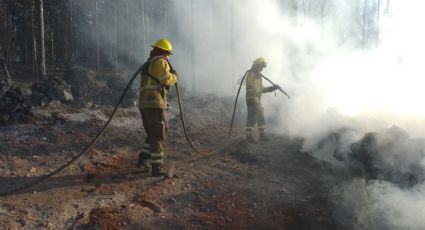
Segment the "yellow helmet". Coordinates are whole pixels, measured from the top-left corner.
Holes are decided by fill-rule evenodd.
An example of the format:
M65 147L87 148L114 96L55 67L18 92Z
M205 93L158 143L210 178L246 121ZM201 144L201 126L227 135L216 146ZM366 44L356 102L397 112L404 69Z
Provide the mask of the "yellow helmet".
M167 38L164 38L159 40L151 47L154 47L167 51L171 53L172 51L172 46L170 42Z
M254 64L257 65L258 64L262 64L266 65L267 63L266 59L264 57L261 57L257 58L255 61L254 59Z

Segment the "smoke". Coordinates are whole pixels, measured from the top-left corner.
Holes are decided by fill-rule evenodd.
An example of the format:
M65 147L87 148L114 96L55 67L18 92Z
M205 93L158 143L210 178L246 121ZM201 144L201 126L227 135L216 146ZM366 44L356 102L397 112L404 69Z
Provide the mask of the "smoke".
M423 184L417 186L411 189L406 190L387 182L374 181L368 184L363 180L354 180L335 189L334 194L334 203L338 208L335 212L335 218L345 221L339 223L339 228L344 229L410 229L415 230L424 229L425 225L424 221L425 213L422 206L425 205L425 188Z
M181 71L183 80L190 89L200 94L216 93L224 96L233 95L237 87L237 80L241 78L245 71L251 67L252 61L258 57L263 56L277 65L271 64L275 77L282 76L283 71L287 71L289 63L285 60L285 42L281 32L289 21L281 21L280 9L276 1L265 1L261 2L252 0L246 1L242 4L238 1L228 1L224 3L219 1L208 1L172 0L171 15L175 15L176 30L181 32L178 38L171 40L179 47L191 47L187 49L177 49L172 58ZM282 28L275 27L281 23ZM268 69L265 73L269 73Z
M186 84L195 84L198 92L209 93L214 92L225 95L236 91L234 82L250 65L252 60L259 56L265 56L270 63L263 73L283 87L294 99L288 100L282 95L265 95L263 102L268 119L279 123L272 131L305 138L304 150L339 167L347 165L336 160L333 154L342 152L346 159L352 152L352 144L358 141L368 132L387 132L386 128L396 125L407 131L413 137L423 137L425 108L421 105L425 95L424 89L424 72L418 54L424 53L423 36L416 25L422 16L417 2L391 1L392 7L381 5L379 22L373 21L377 14L371 12L376 5L371 4L363 11L363 1L329 1L319 14L307 16L286 12L278 1L263 1L249 0L241 6L235 1L229 1L225 4L214 1L198 1L191 12L181 1L175 1L175 5L184 7L178 8L179 14L195 18L195 25L183 19L180 29L196 27L196 34L186 37L191 45L196 47L192 58L196 59L193 70L186 70L183 64L179 65L187 75ZM424 184L419 180L415 186L401 188L397 181L406 179L403 175L416 172L416 167L424 167L411 162L423 162L423 148L412 141L400 140L393 136L380 144L372 164L384 172L384 180L375 177L367 183L363 180L355 180L336 187L332 196L336 201L336 219L342 223L341 228L362 229L425 229L421 207L425 201L423 194ZM365 17L369 21L363 28L361 22ZM336 133L338 137L327 139L331 133ZM176 53L175 58L186 55Z
M411 137L425 137L425 108L422 104L425 97L425 72L421 56L425 51L425 34L420 23L425 20L422 11L424 3L411 0L375 1L309 1L261 0L229 0L225 1L195 0L169 0L164 8L157 7L158 1L140 1L129 7L131 13L139 15L133 21L134 30L118 29L119 36L130 42L120 46L121 52L131 54L134 65L141 64L145 61L151 44L161 37L168 37L175 48L171 60L179 73L180 81L187 91L198 95L215 94L222 96L234 96L238 85L238 81L256 58L261 56L266 58L269 64L263 73L286 90L293 99L289 100L279 93L265 95L263 99L267 120L275 122L271 131L305 139L303 148L318 158L344 168L343 163L337 161L334 156L336 152L343 153L345 157L352 153L352 144L360 140L366 132L382 132L386 128L396 125L407 131ZM342 210L353 220L350 229L425 229L424 214L420 208L424 203L424 185L421 181L414 187L401 189L398 185L388 182L367 182L356 180L336 188L334 196ZM112 30L106 30L103 47L113 47L116 41ZM409 158L411 153L417 157L417 151L410 151L408 146L397 150L395 156ZM128 11L118 11L118 18L124 18ZM110 18L106 18L109 28L114 24ZM146 12L142 15L138 12L144 8ZM419 162L423 161L423 156L419 155Z

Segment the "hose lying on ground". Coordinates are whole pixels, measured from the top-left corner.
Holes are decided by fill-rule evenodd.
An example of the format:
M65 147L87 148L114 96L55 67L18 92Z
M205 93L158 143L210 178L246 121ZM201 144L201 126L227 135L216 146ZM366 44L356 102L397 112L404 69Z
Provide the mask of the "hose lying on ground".
M109 118L102 128L95 137L80 153L75 156L69 161L51 173L47 174L32 182L24 185L20 187L7 192L1 193L0 196L1 197L15 194L28 189L42 182L58 173L66 168L82 156L89 152L93 146L100 138L104 133L112 120L116 112L123 100L127 92L134 81L143 68L142 65L134 74L126 86L122 93ZM196 148L193 144L191 140L187 131L182 104L182 102L179 88L177 83L175 84L176 90L178 103L181 121L183 128L184 134L187 141L191 148L197 153L201 155L211 154L217 151L218 149L213 150L206 153L203 153ZM230 138L234 120L238 99L240 92L241 88L248 72L248 70L244 75L240 83L236 97L233 110L232 117L228 134ZM230 139L226 139L226 142Z
M89 152L93 146L100 138L104 133L112 120L116 112L123 100L132 83L141 71L143 66L136 71L132 77L123 91L109 118L102 128L95 137L80 153L75 156L69 161L54 171L41 177L34 181L12 190L0 194L0 197L16 194L20 192L28 189L33 187L38 184L53 176L66 168L82 156ZM185 137L187 141L190 146L196 153L201 154L205 154L198 150L193 144L188 134L187 130L182 106L181 97L179 89L178 84L176 84L177 97L180 113L181 122L183 127ZM233 125L233 120L235 111L234 109L233 113L231 126ZM237 96L238 97L241 86L240 85ZM236 97L235 108L236 108L237 99ZM209 153L216 152L211 150ZM233 129L230 126L230 130ZM240 84L242 85L243 80Z
M114 116L119 106L122 102L125 96L131 85L139 73L142 69L142 67L140 67L134 74L130 81L128 83L126 87L123 91L114 109L106 123L103 126L94 139L78 154L65 164L60 167L54 171L41 177L34 181L25 185L7 192L1 193L0 196L1 197L15 194L30 188L42 182L63 170L66 168L78 159L83 155L90 151L94 144L96 144L100 137L103 135Z

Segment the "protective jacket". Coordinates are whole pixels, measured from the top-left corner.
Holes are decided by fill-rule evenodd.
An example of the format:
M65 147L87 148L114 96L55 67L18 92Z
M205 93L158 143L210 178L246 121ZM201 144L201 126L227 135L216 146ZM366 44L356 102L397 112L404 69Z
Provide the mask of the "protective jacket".
M154 108L167 109L168 105L168 88L177 82L177 75L171 72L171 68L169 62L165 58L161 56L157 56L150 59L144 64L141 73L142 76L140 85L139 100L139 109L150 108Z
M269 88L262 85L262 78L260 74L255 72L251 70L249 70L246 77L246 102L249 103L260 103L261 101L261 97L263 93L269 92Z

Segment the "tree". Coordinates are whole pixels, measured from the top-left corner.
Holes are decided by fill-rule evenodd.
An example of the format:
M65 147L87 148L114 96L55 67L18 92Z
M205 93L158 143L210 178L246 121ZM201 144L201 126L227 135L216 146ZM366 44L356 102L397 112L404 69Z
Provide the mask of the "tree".
M37 42L36 37L37 39L36 30L36 17L35 4L35 0L31 0L31 16L32 14L31 21L31 34L32 40L31 38L32 54L32 73L34 78L36 74L38 72L37 67L38 63L37 52Z
M68 21L66 37L66 51L67 61L68 65L70 65L72 61L73 45L73 0L69 0L68 5L68 18L67 16Z
M100 68L100 62L99 45L99 29L98 6L98 1L96 0L95 3L95 17L96 35L96 68L98 72Z
M39 47L39 55L40 53L39 60L39 78L43 80L46 79L46 74L45 45L44 36L45 38L44 31L44 0L38 0L39 16L38 20L39 26L39 35L38 39Z

